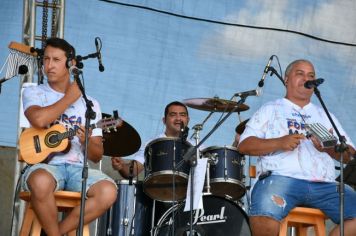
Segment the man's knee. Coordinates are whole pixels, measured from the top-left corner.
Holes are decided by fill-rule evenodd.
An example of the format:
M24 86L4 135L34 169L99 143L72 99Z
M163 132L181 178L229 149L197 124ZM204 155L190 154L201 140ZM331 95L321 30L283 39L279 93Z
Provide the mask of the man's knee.
M251 216L250 219L250 224L252 232L254 236L277 236L279 232L280 223L276 220L270 217L266 216Z
M91 187L88 192L88 197L92 197L96 199L98 203L103 205L104 208L108 208L116 201L117 193L117 189L115 184L111 182L106 180L103 180L98 182Z
M39 193L43 193L43 194L54 191L56 186L56 182L52 175L50 173L43 169L38 169L31 173L27 180L27 184L30 190L33 194Z

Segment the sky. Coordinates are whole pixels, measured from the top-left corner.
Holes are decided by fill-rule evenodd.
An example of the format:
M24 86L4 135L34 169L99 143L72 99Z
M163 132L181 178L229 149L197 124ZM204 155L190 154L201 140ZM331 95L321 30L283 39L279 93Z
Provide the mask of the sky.
M181 1L90 1L80 0L66 2L64 37L75 46L78 54L85 55L95 52L94 38L99 36L103 42L102 55L105 72L99 73L96 59L84 61L84 79L87 93L99 100L103 112L110 113L114 110L118 110L121 117L135 128L141 137L143 143L163 132L162 116L165 105L174 100L218 97L229 100L234 93L255 89L270 56L276 55L271 65L283 73L285 68L293 59L306 58L314 63L318 78L324 78L325 82L320 87L321 94L329 110L335 114L351 138L355 143L356 137L355 107L356 99L356 68L356 3L351 0L328 0L304 1L281 0L209 1L203 0ZM246 104L250 109L240 114L240 121L237 114L232 114L206 142L205 146L217 146L232 145L235 127L242 121L249 118L264 103L285 95L285 89L276 76L267 76L261 97L247 97ZM3 84L0 96L0 105L2 112L0 118L0 146L16 146L19 105L20 77L16 77ZM0 19L0 62L4 64L9 53L7 46L10 41L21 42L23 6L21 1L1 0ZM203 122L208 112L189 108L191 118L190 127ZM216 112L205 124L201 133L202 138L209 132L222 114ZM6 64L0 74L2 79L6 68ZM314 96L313 102L320 104ZM38 34L41 28L37 26Z

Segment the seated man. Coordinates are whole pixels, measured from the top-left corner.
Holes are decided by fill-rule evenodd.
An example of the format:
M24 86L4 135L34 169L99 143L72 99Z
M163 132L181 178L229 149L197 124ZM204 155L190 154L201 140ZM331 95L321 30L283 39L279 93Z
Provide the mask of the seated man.
M34 211L46 234L50 236L56 236L63 235L77 228L79 224L80 206L74 208L63 221L58 223L54 192L58 190L81 191L84 150L84 126L86 106L80 90L76 82L71 83L69 69L75 62L74 58L75 50L67 41L59 38L51 38L46 41L44 52L44 72L47 77L47 83L34 87L26 88L23 93L23 103L25 115L33 127L40 128L47 128L53 124L61 124L68 129L77 130L76 136L70 140L70 148L68 152L54 155L50 157L48 163L41 163L30 166L24 173L24 189L31 192L31 202ZM115 202L117 192L115 182L99 170L89 169L86 190L86 197L84 217L84 224L88 223L101 215ZM102 132L101 128L95 128L89 133L88 152L88 159L94 162L100 161L103 155ZM101 116L100 106L96 100L89 98L94 104L93 109L96 113L95 123Z
M178 138L181 134L181 129L182 121L185 128L188 125L189 121L188 109L182 102L175 101L168 104L165 109L164 113L164 117L162 119L163 123L166 127L164 133L160 134L155 138L170 137L174 137ZM134 162L129 163L124 161L121 157L112 157L112 167L117 170L118 170L121 175L125 178L129 178L130 168L131 168L133 172L133 176L137 175L144 169L143 164L145 160L144 153L146 147L149 142L155 139L151 139L150 141L146 142L134 156Z
M340 216L338 184L335 180L335 172L334 159L339 160L341 153L336 153L334 147L330 148L323 147L316 137L306 138L305 124L319 123L331 131L332 127L323 109L311 103L310 99L314 90L303 87L306 81L315 80L315 71L312 63L306 60L295 60L287 67L285 73L285 82L287 90L285 98L270 102L263 106L251 117L240 139L239 152L253 156L258 156L257 167L260 178L255 184L251 194L251 203L249 211L250 221L253 235L258 236L266 235L270 236L278 235L281 220L295 207L300 205L320 209L336 224L340 223ZM346 235L356 235L356 193L347 185L345 191L344 231ZM341 126L337 119L332 116L341 134L346 136L348 148L344 155L344 160L348 161L355 153L354 145ZM330 232L332 236L340 235L340 227L338 225Z

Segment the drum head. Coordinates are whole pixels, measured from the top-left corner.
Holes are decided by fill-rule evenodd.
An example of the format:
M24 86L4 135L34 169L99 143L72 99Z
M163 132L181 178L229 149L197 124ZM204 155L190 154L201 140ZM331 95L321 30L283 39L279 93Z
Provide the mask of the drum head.
M238 205L233 202L223 198L214 196L203 196L203 204L204 208L193 212L193 227L194 235L204 236L231 235L240 235L247 236L251 235L250 226L249 228L248 218L246 214ZM158 222L156 230L154 231L154 235L165 236L170 235L173 230L172 217L174 214L174 236L178 236L189 235L190 225L189 227L190 217L190 211L183 212L183 210L185 203L181 203L181 204L171 208L166 212Z

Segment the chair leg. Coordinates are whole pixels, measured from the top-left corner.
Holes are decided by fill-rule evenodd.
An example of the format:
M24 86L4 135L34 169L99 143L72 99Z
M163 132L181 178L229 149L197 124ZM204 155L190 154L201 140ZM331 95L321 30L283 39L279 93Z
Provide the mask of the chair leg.
M25 211L23 221L20 232L20 236L28 236L30 233L32 224L36 216L35 215L33 211L30 207L28 203L27 202L25 209Z
M325 223L324 221L317 221L315 227L314 226L315 231L315 235L322 236L326 236Z
M307 235L308 227L304 227L300 226L298 227L297 228L297 235L302 236L307 236L308 234Z
M287 236L287 232L288 228L287 222L284 220L280 223L280 227L279 236Z
M32 227L31 236L40 236L41 234L42 227L37 218L38 217L35 217Z

